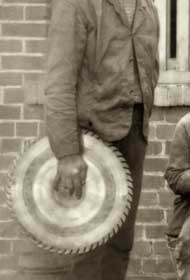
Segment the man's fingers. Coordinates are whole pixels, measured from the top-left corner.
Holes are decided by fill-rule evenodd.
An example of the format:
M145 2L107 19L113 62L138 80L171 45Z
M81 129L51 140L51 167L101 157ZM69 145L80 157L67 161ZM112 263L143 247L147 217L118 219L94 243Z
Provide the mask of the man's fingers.
M72 195L74 191L74 187L72 182L72 178L68 177L66 178L61 178L60 182L59 183L59 190L62 195L66 197L68 197Z
M80 176L80 171L79 173L74 175L72 179L74 188L75 190L75 194L77 199L80 199L82 194L82 186Z
M84 185L85 185L86 182L87 168L81 168L80 176L81 184Z
M73 182L72 178L70 177L69 177L65 179L65 187L67 191L68 191L70 196L73 194L75 188Z
M58 190L60 181L61 181L61 179L58 172L57 173L53 181L53 188L56 190Z

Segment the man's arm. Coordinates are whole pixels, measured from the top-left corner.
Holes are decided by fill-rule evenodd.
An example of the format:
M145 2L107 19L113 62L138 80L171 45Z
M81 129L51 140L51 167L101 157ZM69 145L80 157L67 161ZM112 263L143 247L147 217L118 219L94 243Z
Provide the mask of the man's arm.
M86 40L86 30L82 16L77 7L77 0L53 0L52 9L52 16L49 29L49 34L47 62L47 69L45 108L47 132L50 142L51 147L56 157L59 159L69 155L80 154L79 131L77 113L76 89L78 80L78 76L80 69L84 52Z
M52 16L49 29L49 43L47 59L47 70L45 108L47 133L51 147L58 161L57 175L54 182L56 188L60 190L67 190L70 194L75 193L76 197L81 198L82 188L85 182L87 166L80 153L80 139L77 114L77 91L76 93L79 72L82 62L86 41L86 30L84 21L77 5L77 0L53 0L52 5Z
M156 7L154 4L154 11L157 24L157 50L155 60L155 65L153 73L153 87L155 88L157 85L159 77L160 71L159 62L160 64L159 59L159 47L160 31L160 25L158 12Z
M174 138L171 145L170 155L169 162L165 175L166 180L167 180L170 187L176 194L190 194L190 168L189 147L189 138L187 134L186 128L183 122L180 122L177 126L175 131Z

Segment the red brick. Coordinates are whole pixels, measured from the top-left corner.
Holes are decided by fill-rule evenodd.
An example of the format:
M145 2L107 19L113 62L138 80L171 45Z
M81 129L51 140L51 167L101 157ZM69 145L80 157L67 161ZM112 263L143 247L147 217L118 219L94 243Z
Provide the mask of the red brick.
M39 73L25 73L24 75L24 79L25 83L38 82L44 79L44 74L42 73L43 74Z
M155 140L156 136L156 127L150 123L149 132L149 138L148 136L149 140Z
M23 18L23 9L22 7L14 6L0 6L0 20L22 20Z
M164 186L164 182L163 177L154 175L145 175L143 178L143 189L150 190L158 190L163 188Z
M15 156L5 155L0 155L0 170L3 171L7 171L10 167L13 161L14 157Z
M22 84L22 75L18 73L8 73L4 72L6 73L0 73L0 86L17 86Z
M149 239L160 239L165 240L166 236L165 236L167 228L167 226L161 225L149 225L145 227L146 237Z
M7 52L5 53L20 52L22 51L22 42L19 40L11 40L9 39L5 40L1 39L0 42L0 53Z
M0 256L0 270L13 270L17 268L18 258L17 256L8 255L8 256L5 255L3 256L4 255Z
M18 224L19 223L17 223L13 221L3 221L5 222L0 222L0 237L3 238L17 238L23 236L23 232L21 228Z
M24 110L24 118L28 120L43 120L44 118L44 114L43 107L39 105L25 105Z
M130 258L128 270L129 275L130 273L133 274L140 274L142 272L142 268L141 261L138 257L138 259L132 258Z
M47 47L47 41L45 40L30 40L26 41L26 51L30 53L46 53Z
M0 152L3 153L20 152L21 152L21 145L22 143L21 139L13 138L14 139L9 138L5 138L3 139L2 139L0 147Z
M10 211L7 207L1 206L0 207L0 221L4 221L9 220L11 219L11 215Z
M45 20L49 19L50 12L49 11L48 7L46 6L37 6L32 7L28 6L30 7L26 7L26 20Z
M165 116L164 111L162 108L159 108L154 106L153 109L150 121L152 122L153 121L159 121L159 122L164 120Z
M158 209L154 209L150 208L151 209L140 209L138 210L137 221L139 223L155 223L162 222L164 219L164 214L163 210Z
M14 278L16 277L16 273L15 272L7 271L3 271L1 272L0 270L0 280L20 280L20 279L16 278L18 279ZM29 279L24 279L27 280Z
M2 26L2 34L3 36L22 37L46 37L47 35L47 24L41 23L3 23Z
M2 123L0 123L0 137L9 137L14 135L14 123L6 122Z
M50 273L59 269L63 270L70 267L71 263L72 260L73 262L73 256L69 255L66 256L57 254L49 253L46 251L42 249L38 251L34 250L30 252L26 252L21 253L21 256L19 262L19 266L23 268L27 271L41 271L41 273L45 273L46 274ZM81 256L78 257L81 258ZM76 256L75 259L76 261Z
M31 122L20 122L22 123L17 123L16 126L16 135L20 137L33 137L37 136L37 123Z
M173 193L169 191L161 191L163 192L159 192L159 206L163 208L164 209L170 209L173 205Z
M166 214L166 219L167 225L171 220L171 219L173 216L173 209L174 208L165 210ZM173 197L174 199L174 194Z
M158 125L157 128L157 135L158 139L169 140L171 140L173 138L175 127L175 125L171 124L170 125L164 124L162 125Z
M166 121L170 122L171 123L177 123L180 119L181 118L186 114L189 113L189 107L170 107L172 108L167 108L165 115Z
M14 104L23 103L24 101L24 93L22 88L5 88L4 91L4 103L10 104Z
M20 240L15 240L11 243L13 243L13 252L17 254L32 252L40 254L43 249L38 248L29 238L28 238Z
M10 254L11 250L11 241L9 240L0 240L0 254Z
M148 145L147 154L148 155L158 155L162 153L162 143L157 141L158 142L154 141L149 141Z
M152 244L149 240L149 242L145 241L138 241L134 243L133 251L132 253L133 257L141 257L139 258L146 257L150 257L152 253Z
M145 161L145 171L152 172L164 172L166 168L168 161L168 159L163 157L164 158L146 158Z
M5 184L6 186L7 180L7 172L4 172L0 171L0 188L4 188Z
M44 123L39 123L39 135L37 135L41 138L46 136L46 128Z
M158 200L157 193L155 192L142 192L141 194L140 205L146 207L154 206L158 205Z
M20 116L21 110L20 106L5 105L1 105L0 108L0 119L6 119L4 120L10 119L14 120L16 119L20 119Z
M158 241L154 243L153 242L153 246L154 254L157 256L163 256L161 257L168 256L169 258L169 252L168 250L166 241Z
M32 4L38 3L36 4L43 4L43 3L47 4L51 2L51 0L4 0L4 3L11 3L9 4L14 3L19 3L23 4L27 3Z
M160 273L158 274L165 273L169 273L174 272L174 267L170 260L165 258L161 259L159 259L143 260L143 271L146 273Z
M166 145L165 150L165 154L168 155L170 154L171 141L167 141L165 145Z
M15 56L11 55L13 56L2 56L2 65L3 69L15 69L32 70L41 70L43 67L44 62L44 58L43 57L27 56Z
M5 205L6 203L6 196L5 191L0 189L0 205ZM0 247L1 247L1 246L0 245Z
M138 241L143 240L144 239L145 231L144 226L142 225L136 225L135 228L135 240Z

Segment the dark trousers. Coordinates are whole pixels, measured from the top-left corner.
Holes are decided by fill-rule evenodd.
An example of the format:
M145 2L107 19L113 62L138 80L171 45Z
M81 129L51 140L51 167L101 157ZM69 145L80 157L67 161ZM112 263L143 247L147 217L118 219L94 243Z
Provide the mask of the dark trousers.
M130 212L126 221L116 236L112 239L103 247L98 249L82 261L75 265L73 269L73 274L75 280L124 280L127 270L130 252L132 248L134 239L134 229L138 205L141 191L144 159L147 143L142 133L143 113L143 108L141 104L135 105L133 115L132 126L127 136L121 140L113 143L119 150L127 161L130 168L133 181L134 191L133 201Z

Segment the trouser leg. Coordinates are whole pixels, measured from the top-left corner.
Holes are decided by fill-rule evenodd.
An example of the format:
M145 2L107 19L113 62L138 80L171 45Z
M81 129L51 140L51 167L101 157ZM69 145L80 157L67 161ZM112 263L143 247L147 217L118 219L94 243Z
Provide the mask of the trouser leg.
M142 108L134 111L132 125L129 134L122 140L113 143L120 151L128 163L131 171L131 175L133 180L134 192L133 200L129 214L126 221L116 236L107 243L107 244L91 253L87 256L85 260L76 264L73 271L73 280L124 280L129 260L129 255L132 248L134 236L134 227L141 189L143 169L143 165L146 147L146 142L142 134L142 123L143 115Z
M142 121L143 115L142 111L136 110L138 111L134 111L132 125L131 129L128 135L123 139L115 144L122 154L127 161L130 169L133 182L134 190L133 199L130 211L126 221L118 233L105 247L104 253L102 261L102 280L124 280L126 274L129 261L129 256L133 245L134 235L134 228L136 216L141 190L143 170L143 166L146 148L147 144L142 133Z

